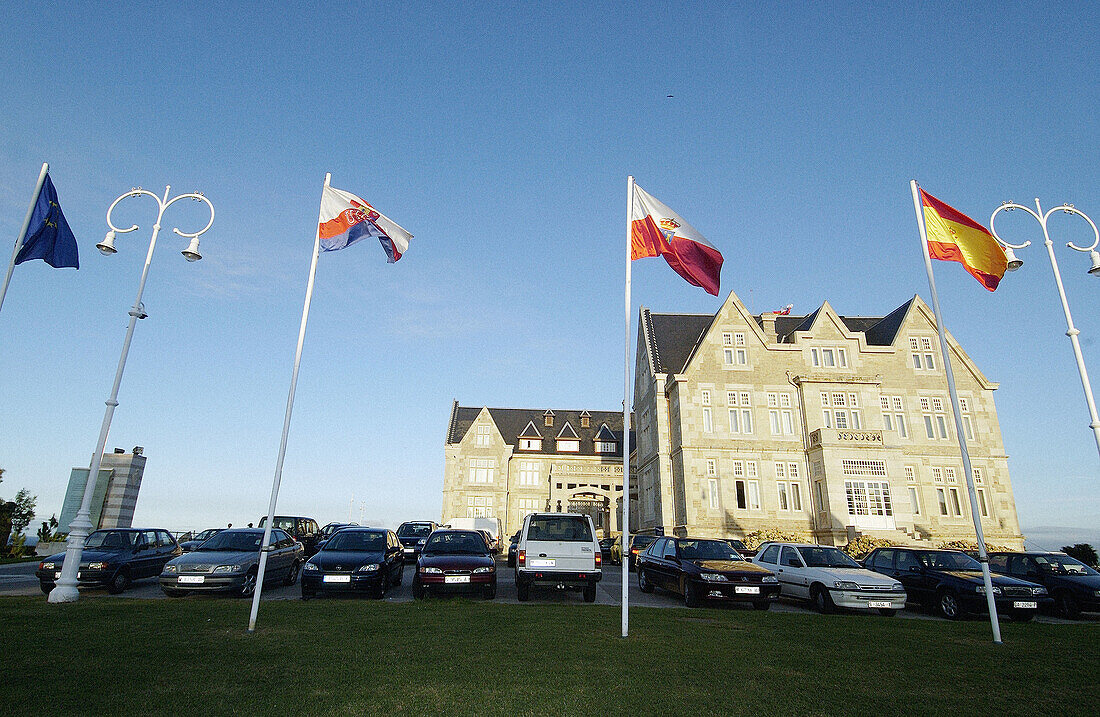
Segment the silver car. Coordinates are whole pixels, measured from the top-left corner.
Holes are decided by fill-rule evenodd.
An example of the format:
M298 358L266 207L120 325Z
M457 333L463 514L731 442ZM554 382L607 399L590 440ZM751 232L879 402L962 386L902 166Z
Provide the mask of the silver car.
M811 601L821 613L830 613L836 608L877 609L881 614L890 616L905 606L907 595L901 583L884 575L865 569L836 547L811 544L770 542L760 546L753 562L771 570L777 575L781 588L781 595Z
M222 591L244 597L251 595L255 591L261 544L265 533L263 528L224 529L193 551L170 560L164 567L160 575L159 582L165 594L171 597L179 597L194 591ZM304 558L304 547L282 529L272 529L270 550L265 571L265 584L279 580L286 585L293 585L297 580Z

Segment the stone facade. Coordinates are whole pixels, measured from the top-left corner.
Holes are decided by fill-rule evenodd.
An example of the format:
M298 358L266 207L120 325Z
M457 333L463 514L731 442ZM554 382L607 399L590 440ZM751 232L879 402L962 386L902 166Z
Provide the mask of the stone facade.
M104 452L90 509L90 519L96 529L131 527L134 513L146 462L142 447L138 446L128 453L118 447L111 453ZM90 468L72 468L60 516L59 523L63 531L67 531L81 504Z
M809 316L752 315L732 292L715 316L641 313L635 379L634 412L638 445L632 453L632 483L637 479L638 491L630 522L640 531L742 538L753 531L775 528L828 544L843 545L860 534L899 542L931 546L957 539L974 540L968 493L936 327L930 308L917 296L884 317L840 317L827 302ZM1020 549L1022 541L993 394L998 385L988 380L949 334L947 338L975 478L983 529L988 542Z
M601 536L619 530L622 499L622 416L621 412L461 407L456 400L452 407L445 448L445 466L441 522L460 517L496 517L501 520L503 535L509 536L518 530L527 513L547 511L590 513Z

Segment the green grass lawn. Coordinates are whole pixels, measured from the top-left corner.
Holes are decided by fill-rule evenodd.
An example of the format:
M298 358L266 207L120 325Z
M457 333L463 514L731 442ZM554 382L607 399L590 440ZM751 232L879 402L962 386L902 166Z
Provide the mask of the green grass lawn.
M41 559L35 555L26 555L28 556L10 557L0 557L0 565L35 561Z
M152 712L200 714L262 713L283 715L399 713L533 715L561 714L932 715L1097 714L1100 709L1100 624L1002 624L1005 645L993 646L985 620L953 623L859 615L829 616L765 613L739 609L632 609L630 639L621 639L619 608L588 605L509 605L457 599L390 604L365 600L273 601L263 603L256 634L246 633L249 601L84 599L73 605L50 605L40 598L0 598L0 638L5 662L0 714L148 714Z

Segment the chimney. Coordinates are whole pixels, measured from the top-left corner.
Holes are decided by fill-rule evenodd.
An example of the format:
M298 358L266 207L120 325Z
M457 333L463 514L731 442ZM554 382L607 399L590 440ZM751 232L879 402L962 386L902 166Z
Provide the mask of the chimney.
M776 322L776 312L761 313L762 329L765 336L765 340L770 343L776 343L778 339L775 326Z

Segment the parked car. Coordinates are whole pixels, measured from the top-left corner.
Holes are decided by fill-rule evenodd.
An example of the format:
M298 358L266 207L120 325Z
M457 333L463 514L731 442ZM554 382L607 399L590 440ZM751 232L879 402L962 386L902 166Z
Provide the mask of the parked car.
M208 539L222 530L219 528L214 528L201 531L186 541L178 542L183 552L190 552L196 548Z
M736 539L723 539L745 559L751 559L758 551L747 548L743 541Z
M1076 619L1082 611L1100 612L1100 572L1063 553L1044 552L1011 553L1000 552L989 555L990 570L1039 584L1045 587L1053 600L1057 614L1070 619Z
M636 569L636 561L639 554L647 549L657 538L657 536L635 534L631 537L628 561L628 568L631 572Z
M865 567L898 580L904 587L910 599L937 610L940 615L949 619L960 619L970 612L989 613L980 563L960 551L895 547L891 548L876 548L864 560ZM995 603L999 614L1008 614L1015 620L1025 622L1033 618L1039 608L1052 603L1045 587L1007 576L992 574L992 581Z
M170 560L164 567L159 579L162 590L170 597L181 597L192 591L212 592L222 591L244 597L250 596L256 588L258 569L264 532L263 528L235 528L222 530L195 550ZM274 527L271 532L271 544L265 569L264 584L280 581L285 585L292 585L296 582L304 556L304 546L284 531Z
M77 577L79 587L106 587L109 593L118 594L124 591L132 581L157 577L166 563L184 551L168 531L156 528L136 529L106 529L92 532L85 541ZM43 593L50 594L61 574L66 553L59 553L47 557L40 562L36 574Z
M781 592L776 576L768 569L745 561L725 540L666 537L657 538L637 559L638 585L642 592L651 593L656 586L683 595L686 607L698 607L704 600L713 599L751 603L756 610L767 610Z
M532 586L556 586L563 589L582 590L585 602L595 602L597 585L602 577L602 554L595 536L595 531L590 515L575 513L532 513L525 516L517 549L515 577L519 601L528 601Z
M408 562L415 562L422 548L430 534L440 526L435 521L408 521L401 524L395 532L402 545L404 559Z
M781 595L811 601L821 613L832 613L835 608L876 609L883 615L891 616L906 605L906 593L902 584L897 580L866 569L836 547L811 544L769 542L760 545L753 562L775 572L781 589Z
M399 586L402 582L404 566L401 544L393 531L377 528L343 527L324 543L320 550L304 563L301 575L301 593L304 600L321 593L330 592L371 592L375 598L383 598L389 586Z
M622 561L622 541L621 534L615 536L607 537L599 541L602 555L603 563L613 565L621 565Z
M322 549L325 544L332 536L336 532L346 527L356 526L359 524L353 523L348 523L330 522L321 528L319 539L316 545L318 551Z
M490 532L484 529L479 529L478 531L484 538L491 554L495 555L499 553L498 542Z
M473 530L440 529L432 532L422 549L413 580L413 594L416 599L422 599L428 592L477 591L486 599L492 599L496 596L497 579L495 558L481 533Z
M516 556L520 531L518 531L511 536L507 554L507 566L514 568L516 561Z
M322 537L316 520L308 517L294 516L274 516L273 528L277 528L287 533L302 545L306 557L313 555L317 550L317 544ZM257 528L266 528L266 515L259 520Z

